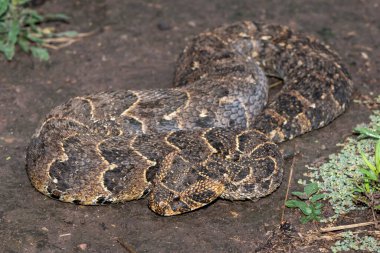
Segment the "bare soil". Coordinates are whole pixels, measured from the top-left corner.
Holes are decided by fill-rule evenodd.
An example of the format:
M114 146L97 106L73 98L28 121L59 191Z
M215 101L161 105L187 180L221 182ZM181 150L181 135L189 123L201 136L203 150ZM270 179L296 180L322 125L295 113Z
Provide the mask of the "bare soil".
M50 0L37 9L42 12L64 12L72 17L71 24L58 24L56 29L96 33L62 50L53 51L50 62L42 63L20 52L12 63L0 58L0 251L5 252L216 252L326 252L330 242L317 242L291 243L290 237L274 240L274 236L289 228L279 229L283 202L287 185L286 179L274 194L257 202L232 202L220 200L206 208L180 216L165 218L156 215L147 208L146 199L117 205L89 207L63 203L44 197L31 186L25 171L25 149L32 134L46 113L55 106L74 96L105 90L159 88L171 86L176 57L184 46L187 38L208 28L239 20L253 20L287 25L296 30L312 34L325 41L338 51L351 72L356 87L354 98L361 99L379 94L380 62L380 3L376 0L317 0L311 1L253 0L191 0L182 1L168 0L128 0L124 1L108 0L75 0L66 1ZM370 110L365 106L352 102L347 112L328 126L295 139L282 145L285 151L300 153L294 157L294 179L290 189L297 189L296 178L302 178L306 170L304 165L320 160L339 150L336 144L351 134L351 130L356 124L367 121ZM300 233L310 229L315 229L315 225L300 226L298 213L292 210L285 210L285 219ZM353 215L343 222L349 223L364 221L371 216L365 213ZM287 161L285 179L288 175L291 161Z

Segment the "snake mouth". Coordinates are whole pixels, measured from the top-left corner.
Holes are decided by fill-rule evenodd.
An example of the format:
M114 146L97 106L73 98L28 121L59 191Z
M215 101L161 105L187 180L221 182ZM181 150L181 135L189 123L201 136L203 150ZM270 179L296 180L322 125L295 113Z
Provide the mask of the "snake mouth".
M165 198L161 198L160 194L156 194L153 192L150 196L149 205L150 209L156 213L163 216L172 216L192 211L192 209L186 202L181 199L181 197L176 195L172 193L169 197Z

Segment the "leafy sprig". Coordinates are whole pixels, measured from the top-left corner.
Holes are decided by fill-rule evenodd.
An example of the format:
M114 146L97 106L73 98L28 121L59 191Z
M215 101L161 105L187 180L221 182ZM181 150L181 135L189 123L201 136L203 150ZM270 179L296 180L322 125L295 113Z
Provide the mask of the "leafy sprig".
M378 139L375 146L374 164L370 161L361 149L359 147L359 152L363 161L364 167L359 168L358 170L362 176L359 178L354 178L356 186L353 195L355 200L359 202L363 203L375 211L380 211L380 128L374 131L369 129L364 128L354 129L361 134L361 138L374 138Z
M302 224L312 221L320 221L322 217L322 213L323 203L317 202L325 198L324 194L319 193L319 188L317 183L313 182L314 183L307 184L304 188L303 192L296 191L291 194L300 198L297 200L290 200L286 201L285 205L290 208L298 208L303 214L300 220Z
M54 21L67 22L70 18L63 14L52 14L42 15L32 9L24 7L31 0L0 0L0 51L5 56L7 60L13 60L17 46L23 51L30 54L39 59L45 61L49 59L49 54L46 48L48 39L60 37L60 38L77 36L76 32L71 31L64 33L55 33L53 28L41 27L42 24L47 22Z

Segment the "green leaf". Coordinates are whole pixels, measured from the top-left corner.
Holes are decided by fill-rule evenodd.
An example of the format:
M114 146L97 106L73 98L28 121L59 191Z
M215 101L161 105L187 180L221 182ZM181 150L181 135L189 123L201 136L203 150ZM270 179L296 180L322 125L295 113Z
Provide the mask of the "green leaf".
M0 20L0 33L6 33L8 29L7 30L7 26L4 24L6 23L2 23Z
M374 171L370 170L362 169L363 168L359 169L360 173L361 173L366 177L374 181L378 181L376 180L378 179L376 173Z
M323 204L319 202L317 203L315 203L314 206L315 209L321 209L323 206Z
M293 208L298 207L296 203L300 201L294 200L289 200L285 202L285 206L291 208Z
M30 42L22 38L21 37L18 41L18 44L23 51L27 53L30 51Z
M38 44L42 44L43 42L43 40L42 39L35 36L33 36L29 34L27 34L26 37L27 39Z
M304 224L312 220L312 217L310 216L303 216L305 217L301 217L300 220L302 224Z
M18 37L18 36L20 32L20 28L19 24L15 19L11 24L10 31L9 29L8 36L8 43L13 44L13 45L16 44Z
M43 21L44 21L44 17L41 15L37 13L39 12L29 9L24 9L21 15L23 15L22 16L24 20L23 24L24 23L28 25L34 25Z
M41 60L41 61L45 61L49 60L49 54L47 50L43 48L35 47L31 47L30 49L32 53L33 56Z
M371 192L370 185L368 182L365 182L364 187L365 185L366 192L369 193Z
M359 127L358 127L354 129L355 132L360 134L364 136L364 137L368 137L378 139L380 139L380 134L367 128Z
M305 186L304 188L304 192L309 196L310 196L317 192L319 188L317 183L316 182L312 182L314 183L311 183Z
M364 151L359 150L359 152L362 158L365 163L372 171L376 172L376 170L377 170L375 166L370 162L369 161L363 152Z
M12 60L14 56L15 52L15 45L13 44L7 45L9 44L5 45L1 47L0 48L0 52L1 50L4 54L7 60Z
M307 200L309 198L307 194L303 192L302 192L294 191L296 192L292 192L292 195L299 197L300 199Z
M0 0L0 17L4 15L7 11L9 6L9 0Z
M365 189L361 186L359 186L355 188L354 187L353 192L361 193L365 192Z
M376 174L379 174L380 172L380 140L376 143L375 152L375 163L376 167L377 171L376 169Z
M312 212L311 208L305 203L303 201L303 203L299 205L300 210L306 215L310 215Z
M325 194L317 194L313 195L310 199L311 202L315 202L324 198L325 196Z
M47 22L52 21L65 22L69 22L70 18L70 17L64 14L58 13L56 14L46 14L44 17L45 21Z
M288 200L290 201L286 201L285 205L288 207L296 207L300 209L305 215L310 215L312 212L311 208L304 202L296 200Z
M31 0L12 0L12 4L15 5L23 5L29 2Z

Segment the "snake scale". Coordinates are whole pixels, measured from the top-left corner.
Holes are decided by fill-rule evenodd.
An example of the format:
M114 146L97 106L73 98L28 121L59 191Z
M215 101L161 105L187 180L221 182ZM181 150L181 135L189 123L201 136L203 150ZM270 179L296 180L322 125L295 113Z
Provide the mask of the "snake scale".
M254 200L272 193L281 183L283 172L283 158L277 144L328 124L344 111L349 102L353 87L350 76L336 53L315 38L294 32L285 26L262 24L246 21L222 26L206 31L191 39L179 58L174 80L174 89L133 90L106 92L74 98L52 110L33 136L27 150L26 166L28 175L34 187L45 195L61 201L87 205L94 205L128 201L148 197L149 206L155 213L166 216L180 214L200 208L219 198L231 200ZM284 85L272 101L267 104L268 94L267 75L275 75L283 79Z

